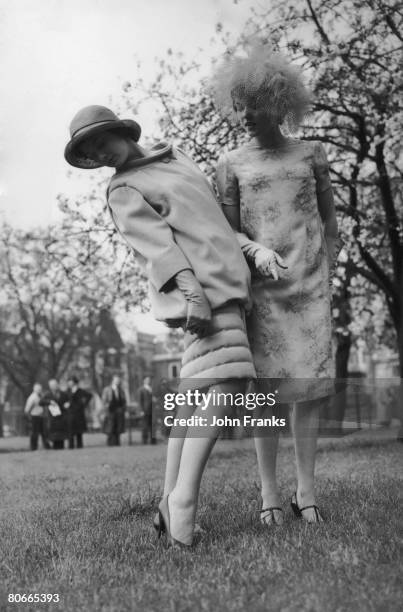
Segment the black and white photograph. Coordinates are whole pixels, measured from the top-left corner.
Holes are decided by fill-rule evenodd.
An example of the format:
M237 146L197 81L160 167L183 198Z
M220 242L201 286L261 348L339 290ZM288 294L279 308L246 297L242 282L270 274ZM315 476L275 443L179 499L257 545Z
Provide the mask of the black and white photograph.
M161 612L394 612L402 609L403 339L403 0L14 0L0 0L0 612Z

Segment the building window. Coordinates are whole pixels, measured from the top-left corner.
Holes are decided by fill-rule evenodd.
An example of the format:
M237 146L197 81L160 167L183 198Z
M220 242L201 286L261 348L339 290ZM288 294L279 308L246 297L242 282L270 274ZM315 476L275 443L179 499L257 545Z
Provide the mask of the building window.
M178 365L176 364L170 364L169 367L169 377L172 378L177 378L179 374L178 371Z

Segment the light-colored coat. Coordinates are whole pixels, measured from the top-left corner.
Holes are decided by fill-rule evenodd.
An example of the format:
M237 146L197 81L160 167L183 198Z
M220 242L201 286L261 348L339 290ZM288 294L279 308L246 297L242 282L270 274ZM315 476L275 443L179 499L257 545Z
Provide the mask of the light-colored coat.
M40 404L41 398L39 394L33 391L27 399L24 410L24 413L30 416L44 416L44 408Z
M108 190L108 206L117 229L136 253L143 265L149 280L149 292L153 315L159 320L186 319L187 304L182 294L170 281L180 270L191 268L206 294L213 310L231 302L237 302L247 309L251 307L250 294L250 273L246 262L232 230L219 207L213 190L207 179L194 162L179 150L166 147L166 154L156 159L142 159L131 163L128 168L115 174L112 178Z

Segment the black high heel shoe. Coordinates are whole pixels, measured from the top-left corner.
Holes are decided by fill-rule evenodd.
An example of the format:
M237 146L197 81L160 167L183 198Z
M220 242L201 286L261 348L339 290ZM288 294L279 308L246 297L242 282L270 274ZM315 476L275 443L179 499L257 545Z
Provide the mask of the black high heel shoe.
M157 533L158 534L159 534L160 528L160 519L159 512L158 512L154 515L153 522L153 526ZM197 536L203 536L206 532L206 530L201 527L198 523L195 523L194 530L194 535ZM163 533L165 529L165 525L162 526L161 534Z
M158 509L159 520L158 529L158 538L161 538L162 535L165 535L168 547L169 546L188 549L192 547L193 541L191 544L187 544L174 538L171 533L170 528L170 518L168 502L169 494L160 502ZM156 526L155 522L153 526Z
M297 502L297 493L295 492L291 498L290 504L295 516L298 518L302 518L306 521L310 523L317 523L324 522L324 518L320 512L319 508L315 505L311 505L300 507ZM303 516L302 511L313 508L315 516L315 520L308 520Z

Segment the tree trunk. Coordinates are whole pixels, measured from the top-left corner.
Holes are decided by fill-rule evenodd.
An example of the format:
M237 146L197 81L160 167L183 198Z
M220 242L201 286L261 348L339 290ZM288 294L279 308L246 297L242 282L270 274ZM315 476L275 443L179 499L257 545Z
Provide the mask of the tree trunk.
M398 413L400 420L400 429L398 435L398 440L403 441L403 325L401 321L400 323L397 335L398 352L399 360L399 371L400 383L398 393Z
M403 380L403 318L403 314L401 308L399 308L398 319L395 326L397 334L397 348L399 360L399 377ZM402 290L403 292L403 287Z
M335 376L336 374L335 389L336 393L331 404L329 417L335 423L335 435L341 435L343 430L343 424L347 402L347 389L348 365L352 341L348 327L351 322L350 295L350 283L353 275L351 267L347 261L346 266L346 274L343 286L337 294L333 298L333 308L338 309L337 323L343 329L344 333L336 333L336 337L337 345L335 359Z
M336 360L336 377L335 388L336 394L332 403L331 414L331 418L336 424L337 422L335 434L340 436L342 433L347 401L347 387L348 367L351 345L351 334L343 335L339 334L337 339Z

